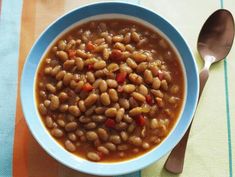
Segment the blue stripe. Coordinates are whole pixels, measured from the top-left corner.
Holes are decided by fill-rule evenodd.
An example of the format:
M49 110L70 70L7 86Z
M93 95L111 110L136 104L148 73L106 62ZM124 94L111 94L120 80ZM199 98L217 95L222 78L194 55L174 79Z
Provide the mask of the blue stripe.
M227 67L227 60L225 57L224 64L224 71L225 83L225 87L226 103L226 109L227 121L227 125L228 141L228 145L229 161L229 177L233 177L232 160L232 152L231 135L231 130L230 119L229 98L228 84Z
M15 115L16 101L17 85L18 71L18 60L19 42L19 38L20 18L21 14L22 0L2 0L2 10L0 22L0 57L0 77L1 75L0 84L1 88L0 95L0 153L0 177L12 177L12 166L14 130Z
M229 165L229 177L233 177L233 170L232 153L231 132L230 113L229 96L229 92L228 79L227 64L227 60L225 57L224 64L224 73L225 87L226 103L226 109L227 125L228 142L228 143ZM220 4L221 8L224 8L224 1L222 0L220 0Z
M134 172L126 175L116 176L119 177L141 177L141 171L136 171L138 172ZM127 2L136 4L140 5L140 0L127 0Z

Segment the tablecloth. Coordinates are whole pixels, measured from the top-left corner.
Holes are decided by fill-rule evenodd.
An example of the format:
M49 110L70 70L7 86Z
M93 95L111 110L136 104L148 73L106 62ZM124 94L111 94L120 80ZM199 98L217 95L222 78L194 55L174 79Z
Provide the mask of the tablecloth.
M0 0L0 110L0 177L89 177L90 175L79 173L68 168L57 162L52 158L39 146L30 133L24 119L20 102L19 86L22 69L25 59L33 43L39 35L50 23L61 15L70 10L89 3L98 2L94 0L4 0ZM131 174L125 175L125 177L231 177L235 176L234 168L235 152L235 73L235 51L233 48L225 60L220 62L211 67L210 77L205 88L198 106L190 137L186 154L185 164L183 173L179 175L174 175L164 170L163 166L166 159L167 155L158 161L142 170ZM202 64L201 60L196 50L196 43L198 34L203 23L211 13L220 8L224 8L228 9L235 15L235 1L231 0L180 0L176 1L164 0L124 0L127 2L134 3L151 9L171 22L182 33L192 50L197 61L200 70Z

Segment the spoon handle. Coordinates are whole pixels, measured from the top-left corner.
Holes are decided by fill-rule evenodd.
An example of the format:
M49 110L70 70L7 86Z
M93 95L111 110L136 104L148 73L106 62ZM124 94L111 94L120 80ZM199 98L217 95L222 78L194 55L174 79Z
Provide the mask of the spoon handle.
M177 174L181 173L183 170L185 155L186 148L187 146L188 138L190 131L192 123L191 121L191 123L183 137L180 141L174 148L171 152L166 161L164 166L166 170L167 170L172 173ZM204 67L200 73L199 77L200 79L200 84L199 99L201 95L201 94L208 79L209 75L209 67Z

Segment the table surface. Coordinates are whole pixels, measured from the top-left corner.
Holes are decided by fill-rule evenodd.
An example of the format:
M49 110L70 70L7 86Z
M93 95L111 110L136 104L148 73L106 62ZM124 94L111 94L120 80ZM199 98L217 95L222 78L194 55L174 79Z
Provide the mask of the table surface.
M22 126L27 129L23 118L19 100L19 82L24 60L33 43L40 33L54 20L66 12L82 5L100 1L90 0L80 0L76 1L70 0L11 0L0 0L0 77L1 75L0 84L0 177L23 177L22 173L17 170L17 166L23 163L27 163L29 171L25 177L52 177L51 173L42 172L39 167L34 167L30 166L31 159L21 159L17 148L21 149L25 153L24 143L16 139L16 135L24 137L20 131ZM231 177L235 176L235 170L233 165L235 164L235 94L235 52L234 46L230 53L225 60L213 65L210 70L210 76L204 90L198 106L189 141L186 155L184 172L178 176L185 177L196 177L200 176L213 177ZM127 0L124 2L131 2L151 9L171 22L183 35L194 53L199 69L203 66L196 49L196 43L199 31L207 17L217 9L222 8L228 9L235 15L235 1L231 0L181 0L175 1L157 0L153 1L147 0ZM163 170L163 165L167 155L160 160L142 170L126 177L171 177L179 175L173 175ZM56 174L60 177L88 176L70 170L62 165L58 165ZM34 146L26 149L33 148L38 145L34 142ZM38 157L38 160L44 161Z

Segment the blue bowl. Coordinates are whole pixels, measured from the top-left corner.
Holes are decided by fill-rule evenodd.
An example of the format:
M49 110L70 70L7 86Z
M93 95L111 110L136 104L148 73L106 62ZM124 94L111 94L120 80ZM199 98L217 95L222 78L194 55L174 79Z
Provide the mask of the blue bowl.
M40 36L33 46L28 56L24 66L21 82L21 100L25 117L28 125L34 137L38 142L50 155L63 164L71 168L79 171L96 175L119 175L129 173L143 168L158 160L176 145L185 133L192 119L195 110L199 92L199 84L198 73L194 58L187 44L180 33L167 21L164 18L149 10L132 4L108 2L109 3L96 3L73 10L60 18L50 25ZM40 118L36 107L35 92L35 79L37 69L42 58L49 46L64 32L73 26L90 19L104 19L107 18L118 18L133 19L158 31L173 45L181 60L185 75L185 102L180 116L176 124L166 139L158 146L149 152L143 155L133 159L121 162L107 163L96 163L83 159L72 154L63 149L50 135Z

